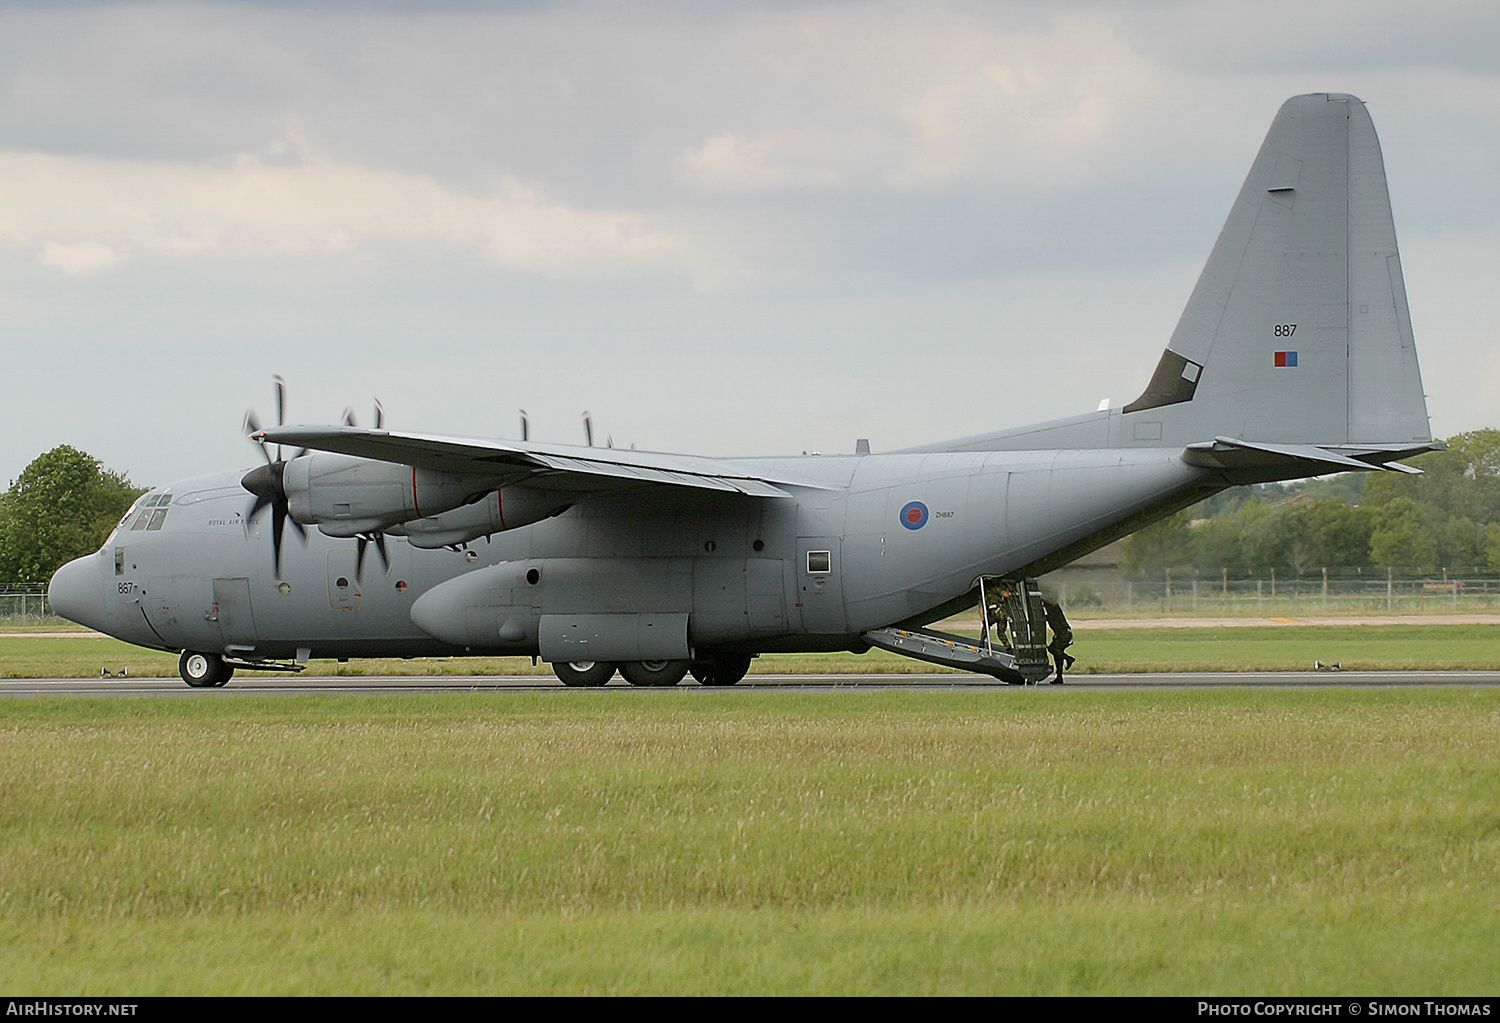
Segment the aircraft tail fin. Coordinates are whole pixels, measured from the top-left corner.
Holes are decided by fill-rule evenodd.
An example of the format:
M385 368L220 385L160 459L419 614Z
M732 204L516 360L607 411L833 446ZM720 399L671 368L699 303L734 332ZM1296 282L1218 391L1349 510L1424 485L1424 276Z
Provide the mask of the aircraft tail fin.
M1379 141L1364 103L1343 93L1295 96L1281 107L1152 377L1140 397L1121 408L945 444L947 450L1082 448L1197 448L1205 464L1216 464L1215 446L1232 461L1288 459L1276 447L1334 450L1374 466L1432 444Z
M1174 441L1189 443L1221 436L1266 443L1334 445L1406 445L1431 439L1380 147L1365 104L1351 95L1315 94L1288 99L1277 115L1151 381L1140 397L1122 409L1127 445L1139 434L1175 433Z

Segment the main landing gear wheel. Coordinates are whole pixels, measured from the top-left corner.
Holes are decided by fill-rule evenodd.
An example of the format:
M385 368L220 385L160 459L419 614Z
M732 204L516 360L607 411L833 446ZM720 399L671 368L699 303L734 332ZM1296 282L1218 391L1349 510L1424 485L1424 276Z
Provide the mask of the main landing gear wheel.
M551 668L563 685L571 687L597 687L605 685L614 674L617 667L612 663L589 661L577 662L551 662Z
M736 684L744 678L750 667L751 659L749 655L732 655L692 662L689 667L690 672L699 683L705 686L727 686Z
M184 682L190 687L199 688L223 687L233 675L234 668L225 664L220 656L184 650L179 661L179 673Z
M661 660L652 661L625 662L620 665L620 671L627 682L635 686L666 687L676 685L687 673L690 663L685 660Z

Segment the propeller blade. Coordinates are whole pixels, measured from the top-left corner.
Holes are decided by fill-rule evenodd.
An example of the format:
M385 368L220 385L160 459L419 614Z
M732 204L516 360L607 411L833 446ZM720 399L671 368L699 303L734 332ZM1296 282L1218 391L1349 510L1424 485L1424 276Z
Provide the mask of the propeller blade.
M245 527L247 531L254 521L265 508L269 506L271 502L269 499L256 494L251 506L245 514L244 519Z
M390 562L383 531L377 531L371 534L361 534L357 536L356 559L356 580L362 582L362 572L365 553L369 545L373 543L380 557L386 574L390 572Z
M275 375L273 379L276 395L277 417L277 426L284 426L286 421L287 392L285 383L282 377ZM282 458L282 452L281 447L278 443L276 457L279 462Z
M273 506L272 516L273 564L274 575L277 580L281 579L281 548L285 521L287 517L280 507Z
M272 506L273 500L270 496L262 495L256 495L251 508L248 518L253 519L257 517L267 507Z

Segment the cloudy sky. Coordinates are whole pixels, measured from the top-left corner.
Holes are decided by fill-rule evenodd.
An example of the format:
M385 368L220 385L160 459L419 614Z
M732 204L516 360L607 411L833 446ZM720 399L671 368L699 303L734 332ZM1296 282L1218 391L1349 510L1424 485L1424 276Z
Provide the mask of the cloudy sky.
M287 378L294 422L329 422L380 397L395 428L514 437L523 406L538 438L581 443L583 410L618 445L716 455L852 451L857 436L881 450L1078 413L1132 399L1144 386L1279 103L1298 92L1350 91L1367 101L1382 139L1434 431L1440 436L1500 423L1494 298L1500 282L1500 5L1484 2L859 2L9 3L0 6L0 485L57 443L75 444L144 485L259 461L239 427L247 407L272 418L272 374Z

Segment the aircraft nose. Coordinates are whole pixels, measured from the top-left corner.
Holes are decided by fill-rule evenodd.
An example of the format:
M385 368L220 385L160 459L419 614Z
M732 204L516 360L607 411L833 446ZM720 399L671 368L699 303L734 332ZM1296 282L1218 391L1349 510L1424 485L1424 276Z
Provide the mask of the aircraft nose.
M48 586L48 600L54 613L82 625L102 630L105 623L104 595L96 556L85 556L73 560L60 567L53 576Z

